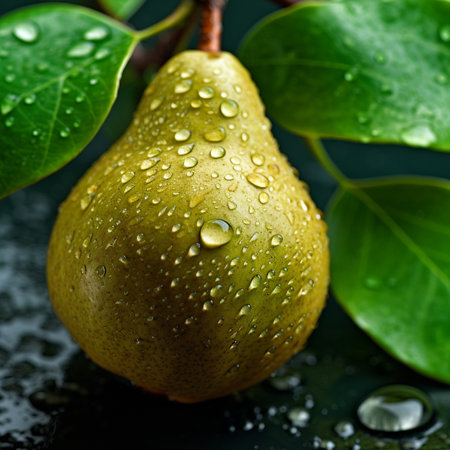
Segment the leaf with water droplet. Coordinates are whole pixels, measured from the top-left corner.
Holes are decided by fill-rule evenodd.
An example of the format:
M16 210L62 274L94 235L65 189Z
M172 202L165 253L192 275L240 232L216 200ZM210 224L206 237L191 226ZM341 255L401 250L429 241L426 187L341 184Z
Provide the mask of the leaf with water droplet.
M122 70L136 44L134 32L107 17L88 9L69 5L42 5L21 10L2 17L0 21L0 48L8 48L8 53L3 56L0 68L0 78L8 82L0 87L0 111L5 117L0 123L0 197L32 183L60 168L77 155L93 137L103 122L115 99ZM40 139L30 139L31 135L36 136L35 130L39 130ZM42 70L42 59L51 70Z
M450 338L450 261L448 256L450 247L450 182L442 180L406 178L408 179L387 179L377 182L362 182L346 188L342 188L334 199L328 213L329 232L331 245L331 270L332 288L337 298L356 323L384 348L401 361L424 374L443 381L450 382L450 352L446 351Z
M391 1L365 0L362 8L360 0L306 3L275 13L265 19L246 37L239 54L257 83L270 115L284 127L303 136L326 137L368 142L389 142L450 151L450 92L448 88L448 68L450 64L450 3L436 0L401 0ZM429 109L432 117L417 117L417 105L424 105ZM368 132L368 126L377 132Z

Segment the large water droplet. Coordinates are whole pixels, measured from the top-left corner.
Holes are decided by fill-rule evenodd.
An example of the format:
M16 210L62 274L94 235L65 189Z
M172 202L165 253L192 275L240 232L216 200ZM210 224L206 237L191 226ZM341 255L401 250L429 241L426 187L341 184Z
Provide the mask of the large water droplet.
M260 166L264 165L265 161L265 156L259 153L255 153L251 155L251 159L254 165L255 164L256 166Z
M89 42L83 42L76 45L70 49L67 53L69 57L79 58L87 56L92 53L95 47L93 43Z
M226 136L226 130L222 127L217 127L213 129L208 131L204 134L204 137L207 141L212 142L220 142L224 140Z
M109 32L107 28L102 26L97 26L93 28L92 28L84 33L84 37L86 40L95 41L100 41L104 39L108 36Z
M191 168L195 167L198 163L198 160L194 157L189 157L184 160L183 165L186 168Z
M16 26L13 31L14 36L22 42L31 43L35 42L39 36L39 31L35 24L29 23L24 23Z
M428 146L436 141L436 136L432 130L428 125L417 125L406 130L401 134L401 138L406 144L414 146Z
M246 178L253 185L259 188L265 188L269 186L269 182L268 178L261 174L257 173L249 173Z
M261 286L262 279L260 275L255 275L252 279L249 285L248 290L250 291L256 289Z
M189 144L183 145L178 148L177 153L179 155L186 155L190 153L193 149L195 145L196 144L193 143Z
M220 111L223 116L227 118L232 118L236 116L239 112L239 106L237 102L228 99L228 100L223 101L220 105Z
M412 387L403 385L391 385L379 389L371 393L360 405L357 411L358 417L362 424L373 431L392 432L409 431L425 425L432 419L433 413L433 408L430 401L424 392Z
M219 147L221 146L213 148L210 152L210 156L215 159L218 159L224 157L226 153L226 151L223 147Z
M190 131L186 129L183 129L175 133L174 138L177 142L181 142L185 141L189 139L191 135L191 133Z
M176 94L180 94L188 92L191 89L192 85L192 81L190 80L184 79L177 83L174 87L174 91Z
M229 223L221 219L213 219L215 220L210 220L204 223L200 231L200 237L202 242L205 246L210 248L214 248L222 246L226 244L232 239L233 235L233 229Z
M205 99L209 99L213 97L214 97L215 93L213 89L210 87L202 87L198 92L198 94L201 98Z
M275 247L280 245L283 241L283 236L279 234L275 235L271 238L271 246Z

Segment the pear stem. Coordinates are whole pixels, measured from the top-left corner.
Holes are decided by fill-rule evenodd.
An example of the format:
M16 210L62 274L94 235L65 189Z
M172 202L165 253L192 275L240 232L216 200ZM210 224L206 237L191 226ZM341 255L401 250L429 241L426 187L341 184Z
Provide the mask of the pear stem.
M329 156L324 147L320 139L316 138L309 137L305 137L304 140L306 144L316 158L333 178L342 186L352 186L351 182L339 169L334 163Z
M222 19L223 11L228 0L200 0L200 2L203 6L203 14L202 23L198 48L203 51L215 53L219 53L221 49Z
M135 32L135 35L138 40L141 41L148 39L162 32L174 27L178 25L187 19L193 11L196 5L195 0L182 0L179 6L167 17L161 21L143 30Z

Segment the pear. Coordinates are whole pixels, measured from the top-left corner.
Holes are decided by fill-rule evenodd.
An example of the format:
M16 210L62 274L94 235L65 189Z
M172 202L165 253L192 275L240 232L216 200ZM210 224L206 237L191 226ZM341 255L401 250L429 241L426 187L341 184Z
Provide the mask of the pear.
M196 402L223 396L261 381L301 349L314 327L325 301L329 279L329 257L325 223L310 197L306 187L278 149L256 88L244 67L230 53L211 54L200 51L186 51L170 59L150 84L126 133L82 178L61 207L49 245L47 271L49 291L54 310L84 351L98 364L147 390L183 402Z

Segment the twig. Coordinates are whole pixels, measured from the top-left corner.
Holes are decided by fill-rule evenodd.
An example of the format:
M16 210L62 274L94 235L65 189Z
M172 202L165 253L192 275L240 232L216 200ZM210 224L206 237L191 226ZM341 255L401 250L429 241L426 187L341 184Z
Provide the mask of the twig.
M222 16L227 0L198 0L203 9L203 17L198 48L201 50L214 53L219 53L221 50Z

